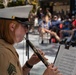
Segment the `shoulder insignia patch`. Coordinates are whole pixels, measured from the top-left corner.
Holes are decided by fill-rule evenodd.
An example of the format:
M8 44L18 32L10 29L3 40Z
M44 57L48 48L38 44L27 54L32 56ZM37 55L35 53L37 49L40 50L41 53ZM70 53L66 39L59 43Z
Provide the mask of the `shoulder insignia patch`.
M10 62L8 69L7 70L9 75L15 75L17 73L16 70L15 66L11 63Z

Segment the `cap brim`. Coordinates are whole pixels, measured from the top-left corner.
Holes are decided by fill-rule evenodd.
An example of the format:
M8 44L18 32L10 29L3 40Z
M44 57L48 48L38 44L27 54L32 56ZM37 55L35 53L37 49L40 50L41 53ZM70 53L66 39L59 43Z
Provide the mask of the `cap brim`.
M35 23L28 21L28 18L25 18L15 17L15 20L20 23L24 25L24 26L29 25L33 25Z

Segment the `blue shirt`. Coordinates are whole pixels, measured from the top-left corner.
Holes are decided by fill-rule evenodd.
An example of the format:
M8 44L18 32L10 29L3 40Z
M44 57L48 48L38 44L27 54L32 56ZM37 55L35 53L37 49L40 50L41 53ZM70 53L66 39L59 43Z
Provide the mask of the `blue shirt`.
M39 26L43 28L49 29L51 26L51 22L50 21L47 23L43 21L40 21Z

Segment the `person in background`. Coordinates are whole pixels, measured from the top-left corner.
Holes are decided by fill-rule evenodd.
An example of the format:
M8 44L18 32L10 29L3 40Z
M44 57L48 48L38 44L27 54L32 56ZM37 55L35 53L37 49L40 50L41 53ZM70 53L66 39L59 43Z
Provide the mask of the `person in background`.
M39 23L44 15L43 11L44 10L40 7L38 11L37 10L38 22Z
M70 36L71 33L72 35L71 28L71 21L70 21L68 16L66 16L65 20L64 20L62 29L60 31L60 38L63 39L65 37Z
M61 22L62 21L58 20L58 16L57 15L53 15L53 20L52 18L51 23L52 25L51 30L57 34L59 37L59 33L60 29L59 26ZM56 36L52 36L51 39L55 40L55 42L59 42L58 41L55 37Z
M50 11L49 12L49 8L46 8L46 15L49 15L50 18L52 18L52 15Z
M59 26L61 22L62 21L58 20L58 16L56 15L54 15L52 21L51 20L52 24L52 29L55 30L53 29L58 30L59 30Z
M35 15L34 24L34 26L38 26L38 17L39 16Z
M62 20L61 15L58 14L58 21L61 21Z
M75 19L75 16L72 16L71 22L68 22L66 25L68 25L68 27L67 28L60 31L60 38L63 39L62 42L66 40L66 37L68 37L66 43L68 43L71 42L73 40L75 41L75 38L76 38L76 19ZM64 36L65 34L66 36ZM69 27L69 28L68 27ZM64 38L65 37L65 38ZM64 39L63 38L64 38Z
M33 23L30 27L29 29L33 34L34 30L34 22L35 16L33 12L30 12L29 17L28 18L31 23Z
M44 15L46 16L43 16L42 20L39 24L39 33L41 34L42 40L41 44L43 44L43 37L44 33L47 33L45 32L50 33L50 35L55 37L58 41L59 43L61 41L59 37L54 31L50 30L50 29L52 26L50 19L50 16L48 15Z
M70 29L72 29L76 28L76 16L72 16L71 21L72 28Z

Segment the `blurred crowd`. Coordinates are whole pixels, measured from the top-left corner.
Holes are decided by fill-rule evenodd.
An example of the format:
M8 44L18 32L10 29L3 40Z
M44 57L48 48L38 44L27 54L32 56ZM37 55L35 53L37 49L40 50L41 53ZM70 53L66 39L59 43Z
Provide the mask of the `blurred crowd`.
M53 14L55 15L51 14L51 11L50 13L49 8L46 8L46 10L44 12L42 8L38 8L40 9L36 12L38 13L35 13L35 14L31 12L29 15L29 20L34 23L30 28L32 33L33 31L34 33L34 28L37 27L39 28L37 29L39 33L40 35L41 33L42 41L41 43L43 44L44 43L43 40L43 35L46 33L50 33L50 37L51 36L49 40L49 44L52 40L52 42L59 42L65 37L70 37L72 40L72 38L75 39L74 34L75 36L76 31L75 33L76 29L76 20L75 15L71 16L68 15L68 14L64 16L65 15L55 14L57 15Z

